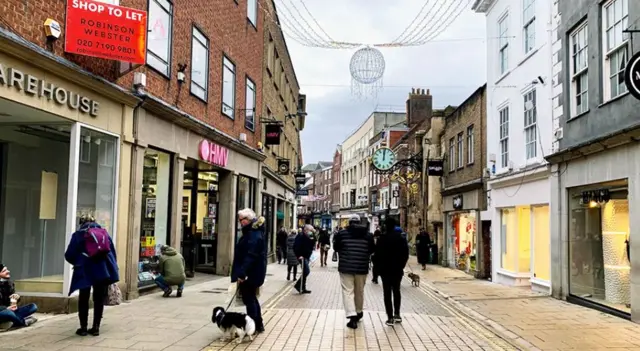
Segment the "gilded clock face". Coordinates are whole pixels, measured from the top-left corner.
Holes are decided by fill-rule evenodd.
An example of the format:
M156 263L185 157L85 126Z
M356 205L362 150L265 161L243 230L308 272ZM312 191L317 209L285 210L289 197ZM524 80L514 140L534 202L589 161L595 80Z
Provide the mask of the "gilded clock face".
M380 148L373 153L372 159L372 163L375 168L379 170L388 170L392 168L395 163L396 159L396 155L391 149L387 148Z

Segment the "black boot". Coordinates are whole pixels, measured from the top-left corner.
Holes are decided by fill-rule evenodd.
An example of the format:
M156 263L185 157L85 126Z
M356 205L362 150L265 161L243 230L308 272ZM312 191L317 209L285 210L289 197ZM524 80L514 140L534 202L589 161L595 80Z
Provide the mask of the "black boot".
M351 329L357 329L358 325L358 321L357 317L351 317L350 316L349 321L346 326Z
M99 333L100 326L100 322L98 321L94 321L93 326L92 328L87 331L87 333L93 336L99 336L100 332Z
M87 331L86 327L82 327L76 330L76 334L80 336L86 336L88 335L88 331Z

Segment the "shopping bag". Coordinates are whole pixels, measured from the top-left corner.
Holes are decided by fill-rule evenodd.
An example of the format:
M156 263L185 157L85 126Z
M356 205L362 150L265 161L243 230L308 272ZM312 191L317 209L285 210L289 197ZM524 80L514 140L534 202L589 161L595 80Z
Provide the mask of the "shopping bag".
M332 255L332 260L333 262L337 262L338 260L338 255L337 251L334 251Z
M109 285L107 291L107 296L106 294L104 305L109 306L116 306L121 304L122 302L122 294L120 289L117 283L116 283Z

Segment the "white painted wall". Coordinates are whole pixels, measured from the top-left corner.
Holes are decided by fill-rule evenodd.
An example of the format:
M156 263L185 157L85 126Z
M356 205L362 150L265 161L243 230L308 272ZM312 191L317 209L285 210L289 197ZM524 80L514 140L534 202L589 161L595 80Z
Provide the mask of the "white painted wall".
M509 106L509 117L508 160L513 163L514 170L543 161L543 157L551 153L552 135L552 110L551 99L552 95L551 46L550 32L551 18L551 0L535 0L535 44L533 49L525 55L525 48L523 22L523 4L525 0L496 0L486 14L487 40L487 145L488 160L495 154L495 166L496 174L509 172L509 161L506 167L502 167L500 155L500 122L499 109ZM525 154L524 103L523 94L534 88L536 89L537 111L537 149L535 158L527 160ZM507 15L508 64L505 73L500 73L500 40L496 39L499 35L499 21ZM544 80L544 84L531 84L540 77ZM494 162L488 161L487 166L492 168Z

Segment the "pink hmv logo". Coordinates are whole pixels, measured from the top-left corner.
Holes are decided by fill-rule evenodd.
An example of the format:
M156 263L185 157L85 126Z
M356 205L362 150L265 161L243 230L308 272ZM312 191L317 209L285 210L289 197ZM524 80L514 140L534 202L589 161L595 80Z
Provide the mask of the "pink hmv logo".
M205 161L218 166L225 167L227 166L228 160L229 150L217 144L211 142L207 140L202 140L199 146L199 150L200 158Z

